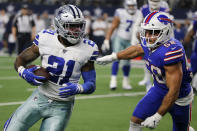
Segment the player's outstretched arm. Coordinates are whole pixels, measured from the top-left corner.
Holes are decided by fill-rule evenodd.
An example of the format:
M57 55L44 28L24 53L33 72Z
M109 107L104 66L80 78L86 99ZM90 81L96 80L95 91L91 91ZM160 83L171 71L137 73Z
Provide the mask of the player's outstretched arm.
M96 62L98 63L96 64L104 65L112 62L117 60L126 59L126 60L134 58L144 54L143 47L142 49L141 45L133 45L135 46L131 46L124 50L117 53L113 53L110 55L105 56L100 58L97 58Z
M39 80L43 80L47 78L39 76L34 75L33 71L34 72L38 67L35 67L37 66L27 69L25 68L27 64L31 62L37 58L38 58L40 54L39 55L39 50L37 46L33 44L33 45L25 50L20 54L17 57L15 61L14 67L15 65L15 70L19 73L19 77L20 76L24 79L29 83L33 85L40 85L44 83L37 81Z
M84 84L72 83L66 83L66 86L62 88L58 89L60 90L59 95L60 97L65 98L73 95L80 94L90 94L94 92L96 88L96 74L94 66L94 62L89 61L84 67L83 65L81 72L82 70L82 77L84 81Z
M182 65L180 61L179 63L172 65L163 67L165 68L166 80L166 84L169 89L169 90L167 94L164 98L160 107L156 113L152 116L147 118L146 119L145 121L141 123L141 125L147 127L152 128L156 128L156 127L159 123L162 118L170 108L175 102L178 97L181 84L182 80L183 73L182 70Z

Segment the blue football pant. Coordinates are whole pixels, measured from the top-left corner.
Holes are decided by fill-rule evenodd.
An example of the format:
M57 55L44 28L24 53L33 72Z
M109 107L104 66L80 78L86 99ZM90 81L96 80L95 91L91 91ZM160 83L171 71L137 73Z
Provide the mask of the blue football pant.
M133 117L134 116L141 119L145 120L146 118L151 116L155 114L159 108L162 103L162 101L167 92L167 91L161 89L157 87L152 87L148 92L140 101L137 105L133 113ZM173 131L187 131L188 125L189 127L190 119L190 105L184 106L180 106L176 104L174 104L169 111L170 114L173 120ZM165 129L168 130L170 129Z
M39 120L42 119L41 128L40 126L40 131L63 131L66 127L71 115L74 103L74 101L63 102L53 101L49 99L45 96L38 92L38 89L36 89L31 96L27 99L25 103L20 106L12 116L7 121L4 126L4 131L26 131L34 124Z

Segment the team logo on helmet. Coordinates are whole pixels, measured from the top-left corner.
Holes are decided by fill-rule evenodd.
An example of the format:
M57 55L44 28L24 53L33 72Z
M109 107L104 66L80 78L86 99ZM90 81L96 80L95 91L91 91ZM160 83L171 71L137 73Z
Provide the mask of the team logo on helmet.
M160 22L166 25L169 23L172 24L174 22L166 16L164 15L160 15L157 17Z

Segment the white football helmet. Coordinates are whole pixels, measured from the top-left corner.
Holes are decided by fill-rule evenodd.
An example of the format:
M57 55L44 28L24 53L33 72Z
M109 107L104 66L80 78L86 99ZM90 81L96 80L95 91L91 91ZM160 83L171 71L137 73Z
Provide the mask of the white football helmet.
M134 14L136 12L137 8L137 4L136 0L125 0L124 3L124 7L127 11L129 14Z
M62 36L64 38L69 42L74 45L75 44L79 43L79 41L83 38L84 34L85 26L85 22L84 17L81 11L78 7L68 4L70 5L65 5L60 7L60 8L56 10L54 21L55 28L58 35Z
M161 0L148 0L148 3L151 9L155 10L160 8L161 2Z
M142 45L145 47L152 48L154 48L160 45L165 43L166 42L171 38L173 30L173 23L174 23L171 19L169 14L164 12L160 12L154 11L146 16L143 22L142 24L141 22L141 31L140 36ZM150 40L150 38L156 38L156 40L153 44ZM147 33L152 34L151 36L147 36Z

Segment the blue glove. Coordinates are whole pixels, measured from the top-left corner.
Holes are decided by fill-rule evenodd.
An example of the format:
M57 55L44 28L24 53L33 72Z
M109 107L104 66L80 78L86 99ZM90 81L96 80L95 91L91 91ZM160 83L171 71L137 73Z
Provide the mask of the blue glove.
M82 85L73 83L68 82L70 83L66 83L67 86L65 87L59 88L60 92L59 91L59 96L62 98L64 98L77 94L83 93L83 89Z
M42 80L47 79L45 77L41 76L36 76L33 72L39 68L38 66L35 66L31 68L27 69L22 66L21 65L18 69L19 76L20 76L24 79L29 83L36 86L41 85L44 83L37 80Z

